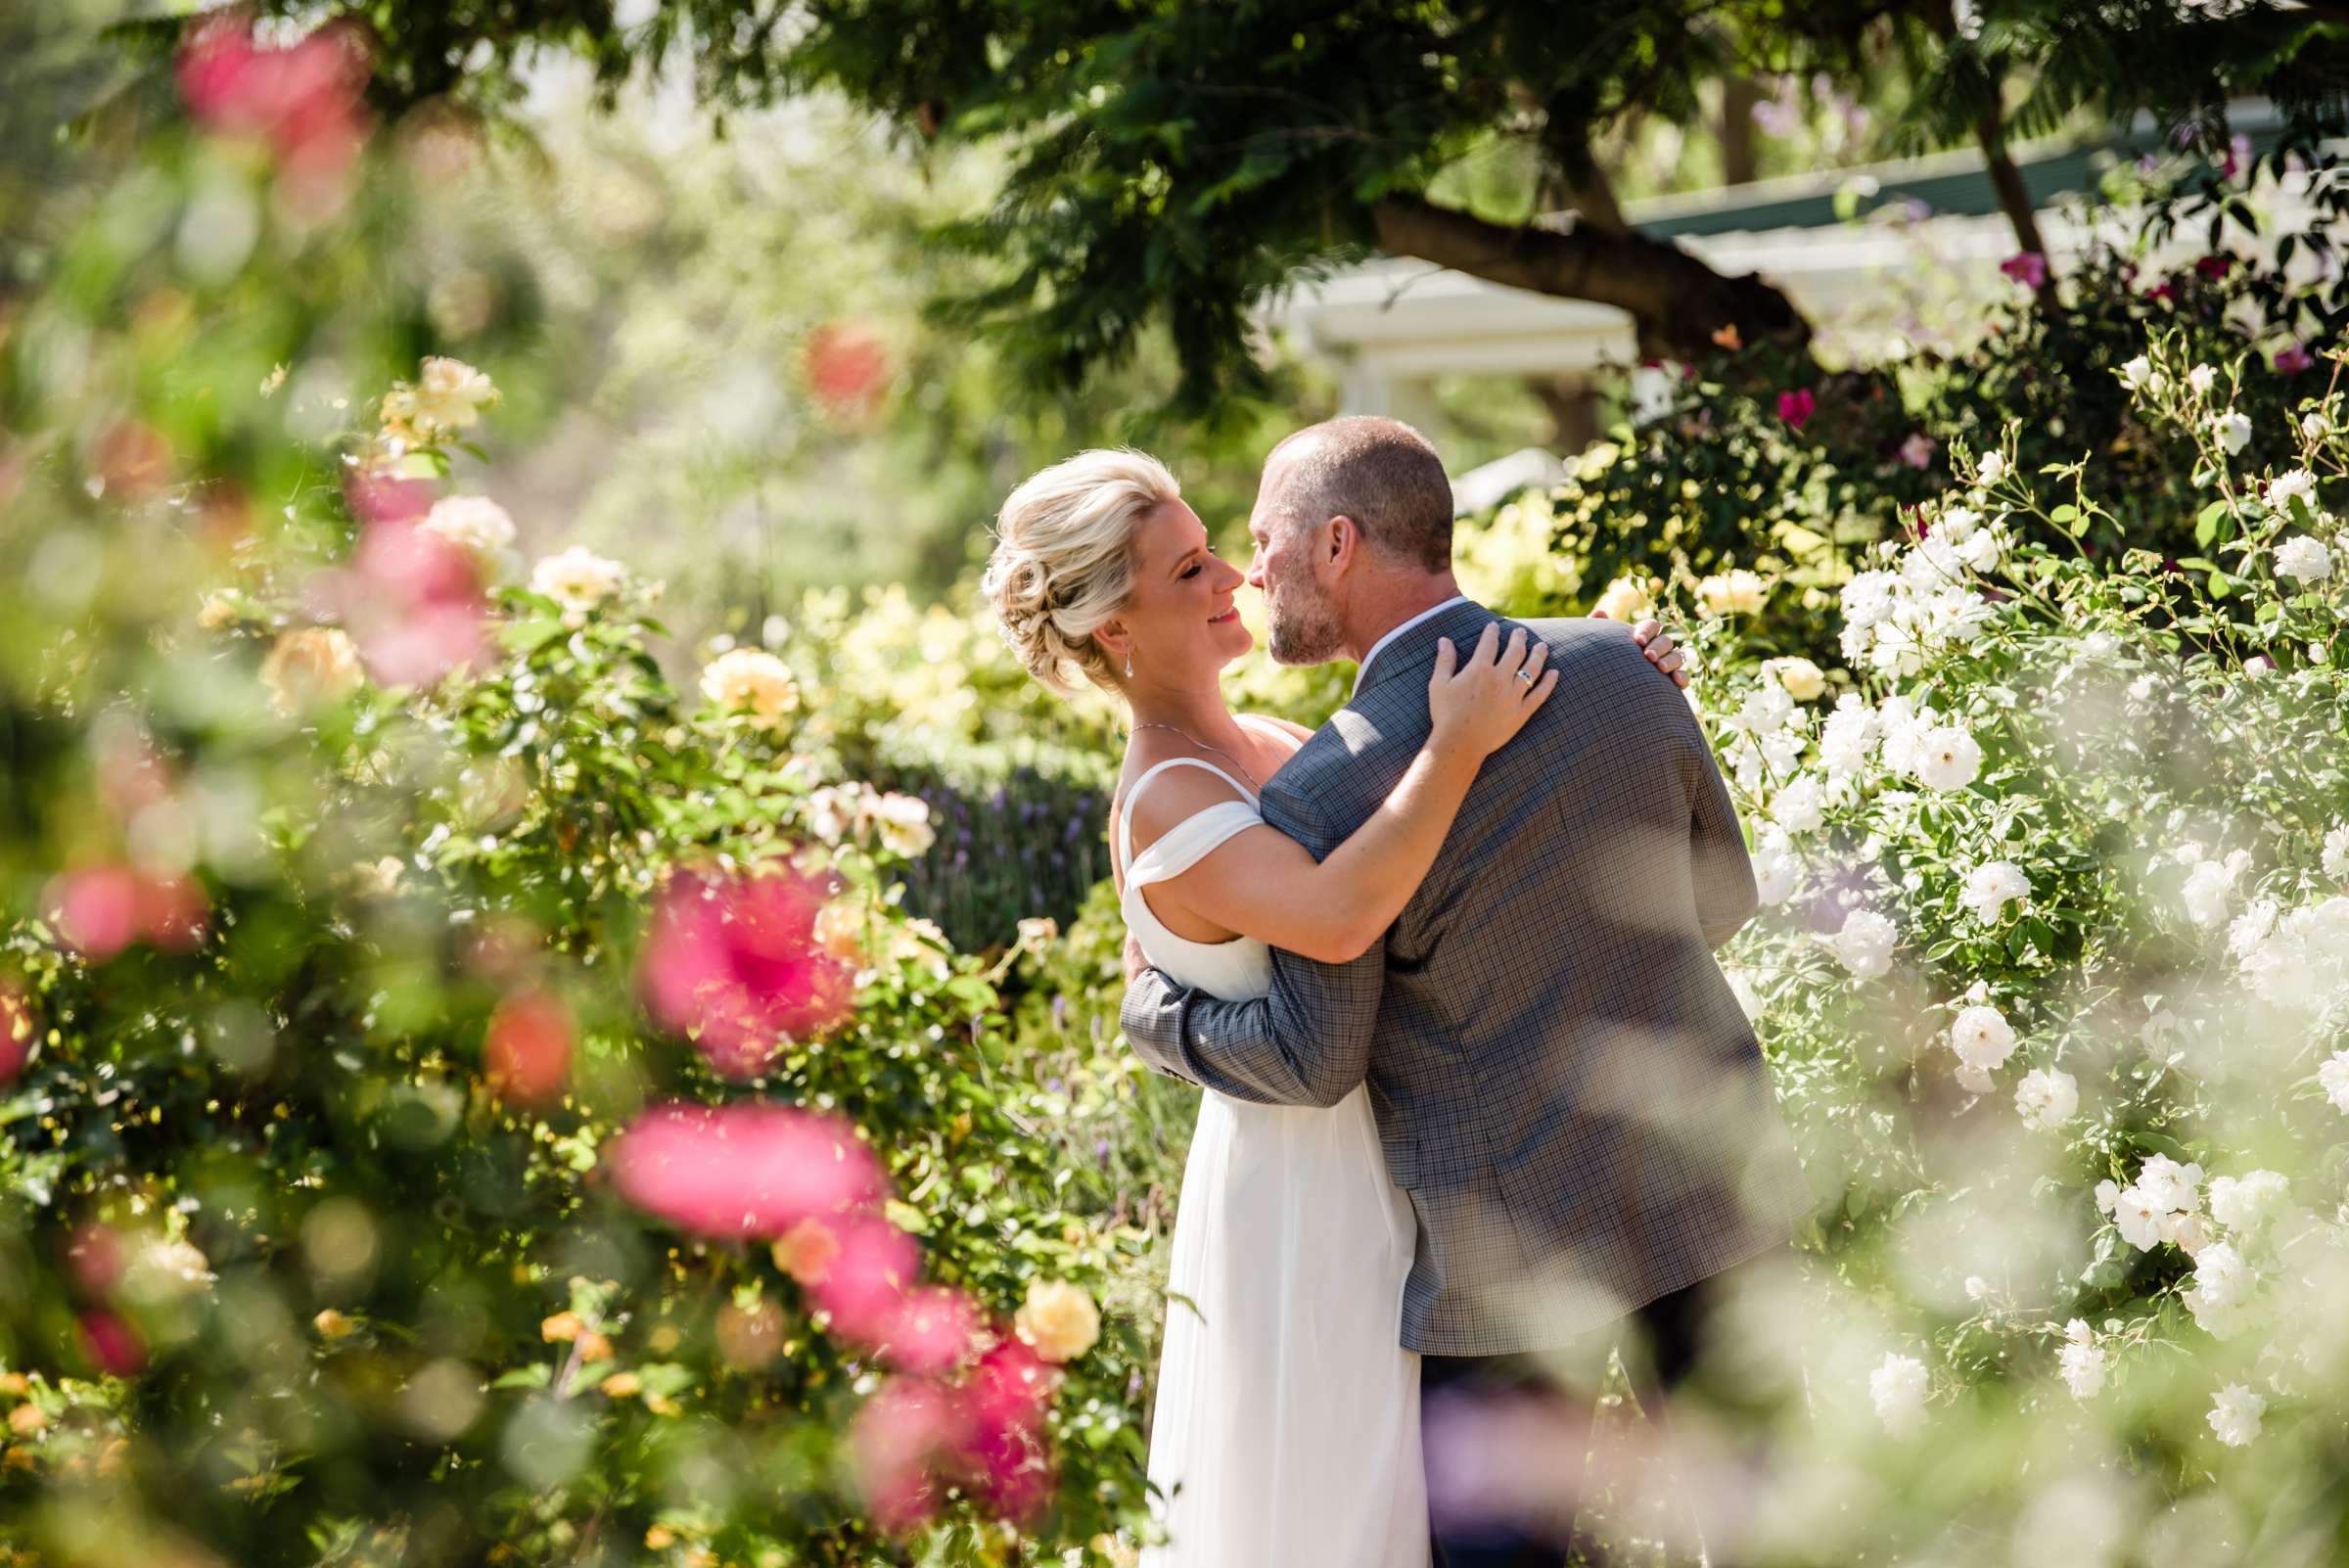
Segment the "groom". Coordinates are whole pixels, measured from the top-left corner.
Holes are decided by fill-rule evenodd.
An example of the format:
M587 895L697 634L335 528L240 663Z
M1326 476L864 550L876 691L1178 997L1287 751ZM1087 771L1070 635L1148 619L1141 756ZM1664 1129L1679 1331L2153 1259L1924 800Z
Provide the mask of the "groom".
M1417 1215L1417 1251L1401 1309L1401 1342L1421 1355L1438 1563L1453 1568L1564 1563L1588 1440L1592 1386L1556 1387L1559 1364L1591 1366L1593 1344L1620 1343L1645 1411L1657 1422L1697 1360L1702 1314L1731 1268L1782 1250L1808 1198L1751 1027L1711 953L1755 911L1756 889L1730 801L1687 704L1618 625L1564 620L1528 622L1562 677L1556 696L1484 764L1436 865L1383 940L1350 964L1322 964L1277 949L1269 994L1230 1002L1184 989L1154 968L1134 977L1122 1017L1133 1047L1158 1070L1250 1102L1331 1106L1367 1079L1387 1164ZM1386 800L1430 729L1426 688L1439 637L1469 648L1496 615L1459 594L1451 567L1452 495L1438 454L1414 430L1387 419L1351 416L1296 434L1267 459L1250 528L1256 550L1248 579L1267 596L1272 658L1294 666L1359 660L1354 698L1265 784L1259 807L1269 823L1324 857ZM1460 1478L1445 1471L1442 1432L1539 1399L1544 1433L1559 1434L1548 1512L1447 1508Z

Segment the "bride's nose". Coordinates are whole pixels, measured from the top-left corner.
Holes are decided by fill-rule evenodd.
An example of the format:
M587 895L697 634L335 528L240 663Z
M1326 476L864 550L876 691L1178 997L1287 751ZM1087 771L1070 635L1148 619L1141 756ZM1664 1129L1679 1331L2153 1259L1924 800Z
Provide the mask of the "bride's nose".
M1249 579L1248 575L1229 563L1218 562L1222 567L1227 579L1218 587L1218 592L1232 591Z

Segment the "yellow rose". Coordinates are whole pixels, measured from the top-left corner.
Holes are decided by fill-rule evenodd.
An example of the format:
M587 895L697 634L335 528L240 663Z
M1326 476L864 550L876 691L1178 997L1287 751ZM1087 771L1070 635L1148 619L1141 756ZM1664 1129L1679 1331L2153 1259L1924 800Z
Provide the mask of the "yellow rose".
M1020 920L1017 925L1019 941L1027 946L1037 947L1049 945L1059 937L1057 922L1052 917L1033 917Z
M1035 1281L1013 1319L1018 1336L1048 1362L1065 1362L1082 1356L1098 1341L1100 1327L1099 1313L1088 1292L1067 1281Z
M345 1337L352 1332L354 1324L345 1315L332 1308L320 1312L313 1319L313 1329L324 1339L331 1341Z
M201 605L198 616L198 624L205 631L217 631L235 623L240 618L240 612L233 598L223 592L214 592L206 596Z
M812 936L816 945L833 957L845 963L860 965L865 961L864 941L868 920L865 910L854 900L837 899L826 904L819 910L813 923Z
M724 713L746 713L762 724L772 728L799 707L799 691L787 666L774 656L758 649L737 648L720 656L704 669L700 683L704 695Z
M585 1324L575 1313L563 1312L545 1318L541 1325L542 1340L551 1343L576 1341L585 1330Z
M365 676L354 642L340 627L312 626L293 629L280 636L261 666L259 677L278 713L294 717L315 705L337 702L360 687Z
M1624 622L1635 622L1644 618L1652 611L1652 600L1646 587L1637 579L1627 576L1613 580L1600 595L1593 608L1611 619Z
M435 356L424 359L417 384L397 383L382 401L382 418L386 435L411 443L443 440L479 423L481 409L497 401L499 394L488 375L454 358Z
M644 1542L646 1548L654 1550L663 1550L674 1545L676 1540L674 1533L667 1527L656 1525L647 1530Z
M638 1376L632 1372L617 1372L603 1379L599 1386L601 1392L611 1398L618 1399L631 1397L639 1393L641 1386Z
M0 1396L18 1399L27 1398L31 1392L29 1380L24 1374L12 1372L0 1375Z
M9 1412L8 1423L11 1433L20 1438L29 1438L38 1435L47 1425L47 1417L38 1406L23 1403Z
M1748 569L1736 569L1725 574L1706 577L1697 584L1696 595L1700 608L1709 615L1739 614L1757 614L1763 609L1767 595L1767 586L1758 575Z
M615 1350L608 1338L600 1333L589 1331L578 1336L576 1342L576 1354L579 1360L585 1362L613 1360Z
M1824 693L1826 685L1824 674L1816 664L1806 658L1792 657L1772 662L1773 672L1789 695L1802 702L1814 701Z

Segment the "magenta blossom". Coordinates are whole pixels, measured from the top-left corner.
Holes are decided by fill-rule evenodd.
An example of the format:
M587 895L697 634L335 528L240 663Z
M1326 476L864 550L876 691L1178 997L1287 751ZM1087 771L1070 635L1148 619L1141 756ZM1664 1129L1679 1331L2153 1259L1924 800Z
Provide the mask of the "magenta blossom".
M851 1427L850 1444L856 1480L876 1523L889 1534L906 1534L928 1520L939 1507L943 1486L957 1471L970 1429L969 1412L959 1391L925 1379L898 1377L888 1380L858 1412Z
M214 132L262 140L272 148L299 205L315 208L330 203L367 136L367 123L362 96L371 69L359 30L347 24L322 26L288 48L256 47L247 17L224 12L195 26L180 54L176 72L182 95L195 118Z
M1814 413L1817 407L1815 394L1808 389L1796 389L1779 393L1776 404L1778 416L1791 427L1800 429Z
M0 1084L6 1084L22 1071L32 1050L34 1035L34 1019L21 991L12 981L0 980Z
M887 1190L879 1160L844 1121L788 1106L749 1101L721 1107L669 1104L650 1108L638 1117L605 1155L615 1188L629 1204L698 1234L732 1239L773 1239L805 1219L837 1216L879 1203ZM919 1258L908 1238L905 1279L909 1282Z
M937 1285L913 1288L899 1297L887 1324L878 1337L877 1351L894 1365L908 1372L935 1374L952 1370L969 1359L984 1319L976 1303L962 1290Z
M2000 263L2000 270L2009 278L2029 288L2038 289L2046 283L2049 273L2047 257L2040 252L2022 252Z
M54 927L67 945L93 962L105 962L141 939L161 949L188 950L201 943L207 928L208 910L202 891L187 877L153 878L123 866L102 866L63 873L50 884L46 899Z
M2196 272L2202 277L2215 280L2226 277L2234 266L2234 257L2218 253L2199 257L2194 264Z
M2274 357L2273 366L2278 373L2288 376L2295 376L2311 368L2315 362L2313 356L2299 344L2295 342L2279 350Z
M638 977L649 1008L665 1027L692 1038L715 1070L729 1078L751 1078L763 1070L781 1038L816 1034L844 1017L853 996L854 971L816 943L813 924L831 890L826 881L772 865L750 877L680 871L664 888L644 949Z
M906 1301L920 1274L920 1253L916 1242L887 1220L859 1215L830 1223L841 1249L825 1266L822 1274L806 1287L809 1300L830 1316L832 1328L843 1337L870 1346L878 1346L895 1330L905 1334L910 1326L900 1323ZM929 1341L927 1330L908 1338Z

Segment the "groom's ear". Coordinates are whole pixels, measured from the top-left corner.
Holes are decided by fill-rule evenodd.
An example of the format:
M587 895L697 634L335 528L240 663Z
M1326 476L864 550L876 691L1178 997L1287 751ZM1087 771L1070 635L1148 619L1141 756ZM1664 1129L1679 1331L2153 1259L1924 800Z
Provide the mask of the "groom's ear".
M1350 517L1342 514L1330 520L1324 541L1326 562L1333 572L1341 572L1347 568L1362 547L1362 537L1359 525Z

